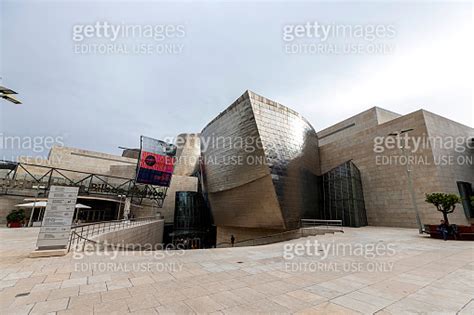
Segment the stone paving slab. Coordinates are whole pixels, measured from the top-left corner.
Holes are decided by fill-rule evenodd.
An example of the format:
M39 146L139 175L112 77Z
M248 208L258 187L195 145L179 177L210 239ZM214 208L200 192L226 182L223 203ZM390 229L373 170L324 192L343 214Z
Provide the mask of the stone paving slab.
M355 229L347 228L343 234L312 236L280 243L255 247L221 248L217 249L161 252L122 252L70 253L65 257L29 258L28 255L34 248L39 228L0 229L0 314L256 314L474 314L474 242L444 241L421 236L413 229L367 227Z

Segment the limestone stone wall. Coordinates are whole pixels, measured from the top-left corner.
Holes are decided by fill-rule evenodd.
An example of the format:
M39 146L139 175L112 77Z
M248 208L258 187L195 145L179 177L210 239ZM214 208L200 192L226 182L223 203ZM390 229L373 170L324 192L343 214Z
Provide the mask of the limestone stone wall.
M157 212L160 212L165 219L166 223L170 223L174 222L175 199L176 191L190 191L194 192L198 191L198 177L185 176L173 175L170 184L170 186L167 191L167 194L164 200L162 208L157 209Z
M121 246L133 244L142 246L151 244L153 246L163 243L164 220L158 220L152 222L137 226L116 231L108 232L97 236L91 239L93 240L102 243L112 244Z
M317 133L320 146L352 136L352 135L367 129L389 121L401 116L401 115L376 107L370 109L344 120Z
M135 167L137 163L136 159L124 157L103 153L75 148L54 146L49 152L48 159L41 162L34 158L26 157L21 157L20 162L28 163L33 162L33 164L41 164L46 166L78 171L97 174L110 175L110 169L111 165Z
M110 169L108 173L112 176L114 176L126 178L131 178L129 179L135 178L136 174L136 164L130 165L126 164L128 165L110 165Z
M377 152L376 139L385 138L391 133L402 130L414 129L408 133L410 137L426 139L430 133L435 133L447 135L465 133L473 129L455 123L444 118L421 110L396 118L390 119L384 123L379 124L380 115L376 114L378 109L374 108L348 120L357 123L352 128L353 133L349 133L348 129L344 130L345 136L334 134L320 146L321 162L321 169L323 173L349 160L353 160L356 166L360 168L369 225L404 227L416 227L415 213L412 204L408 184L406 165L399 160L403 154L397 146L392 149L384 148L383 152ZM456 187L456 180L466 179L472 181L472 172L472 167L442 166L436 165L432 147L429 145L406 153L414 161L409 167L413 181L417 205L419 209L422 223L434 224L439 222L440 214L430 205L425 202L425 194L432 192L452 192L459 193ZM467 218L460 211L452 216L452 223L461 224L468 224ZM455 152L443 152L448 155Z
M457 181L469 182L474 185L474 150L467 145L468 139L474 138L474 129L445 118L427 111L423 111L428 128L428 132L432 143L433 155L437 162L436 163L437 180L440 185L440 192L453 193L459 195L459 191L457 185ZM465 218L465 214L462 205L458 205L454 213L450 214L449 217L451 223L459 222L463 222ZM454 141L455 149L451 148L450 142L451 137ZM432 212L436 215L438 221L441 215L435 211ZM466 218L470 223L474 223L474 219ZM460 143L464 139L466 143Z

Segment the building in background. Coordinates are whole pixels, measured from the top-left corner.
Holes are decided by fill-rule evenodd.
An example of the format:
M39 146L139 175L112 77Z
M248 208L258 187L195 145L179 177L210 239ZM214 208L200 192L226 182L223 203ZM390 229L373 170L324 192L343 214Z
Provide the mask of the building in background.
M474 180L473 147L468 140L474 138L474 129L424 110L419 110L403 116L380 108L375 107L318 132L322 173L326 173L349 160L360 170L365 205L369 225L404 227L416 227L415 211L411 199L406 167L410 170L417 205L422 224L439 224L440 214L433 206L425 202L425 194L435 192L461 194L460 187L466 191L472 191ZM449 216L450 223L467 225L474 222L471 204L457 205L456 211ZM401 136L399 141L392 134L409 129Z
M164 200L163 206L160 210L165 219L165 223L168 227L166 231L170 230L168 225L172 225L175 215L175 202L176 192L180 191L197 192L199 184L198 176L200 149L200 141L199 134L183 134L178 135L176 139L177 152L176 153L176 162L170 186L167 192L167 196Z
M54 146L50 151L47 159L34 157L20 157L18 163L11 164L14 168L14 180L10 180L11 176L7 176L8 169L2 169L0 192L0 222L5 223L6 215L18 204L37 201L47 201L49 184L64 185L74 182L78 185L86 185L90 191L86 193L82 192L78 198L78 202L90 207L90 209L84 209L76 213L75 220L86 222L113 220L123 217L124 213L130 210L138 216L149 216L153 211L153 204L146 201L139 206L134 205L122 194L112 192L112 186L117 187L130 181L134 178L137 161L136 159L74 148ZM25 211L28 219L32 211L40 211L40 209L26 208ZM42 217L34 214L33 219L40 222Z
M0 222L4 224L7 214L18 204L47 200L47 189L40 184L30 185L32 176L44 183L48 177L55 185L73 181L79 186L89 179L87 187L78 197L78 202L89 207L82 209L77 218L87 222L123 218L129 211L136 217L145 217L159 214L165 218L165 238L170 242L178 234L210 240L203 231L214 231L213 224L217 229L217 243L228 243L232 234L237 242L266 236L298 228L302 219L342 220L343 225L355 227L369 225L404 227L416 227L416 217L412 194L423 224L437 224L440 216L433 206L425 203L425 194L433 192L455 193L461 196L462 202L449 217L451 223L467 225L474 223L474 212L470 198L473 194L474 172L474 129L421 109L403 116L377 107L372 108L318 132L298 113L280 104L252 92L247 91L205 127L200 134L179 134L176 140L176 161L168 190L146 189L136 192L119 193L122 188L132 186L136 176L139 149L127 149L119 156L66 147L54 147L45 161L26 157L20 159L21 168L14 162L0 162ZM4 175L14 170L17 178L12 184ZM27 186L30 196L14 195ZM31 217L35 220L41 220L40 212ZM410 189L409 177L413 184Z
M129 212L136 218L154 216L158 214L165 218L165 224L173 224L174 215L174 196L176 191L197 191L199 179L195 176L187 176L183 171L181 175L173 175L170 185L166 190L158 187L154 188L162 195L156 198L149 193L145 198L135 197L128 191L135 181L139 149L124 149L124 156L120 156L74 148L54 146L50 151L47 159L31 157L19 157L19 163L10 163L0 170L1 174L0 197L0 223L6 223L6 217L11 210L16 209L16 205L36 201L47 201L48 185L71 185L71 181L79 186L83 186L78 198L78 202L91 208L78 210L75 219L81 222L91 222L115 220L125 218ZM25 211L27 217L40 222L42 218L41 213L42 209L38 207L33 208L27 207ZM191 168L183 164L186 160L177 158L176 168L180 170ZM9 172L15 172L15 181L11 180L5 175ZM165 195L173 197L165 199ZM31 211L36 212L31 217Z
M207 125L201 132L201 141L203 181L217 229L217 243L228 241L232 234L239 241L273 234L298 227L299 219L339 219L347 226L377 225L403 227L416 227L416 216L408 181L407 166L413 181L413 191L422 224L435 224L439 222L439 213L430 205L425 202L425 194L433 192L455 193L462 196L463 202L450 217L450 222L458 224L469 224L474 222L474 215L470 201L474 179L473 147L468 140L474 138L474 129L423 110L403 116L377 107L373 108L316 133L309 123L297 113L282 105L248 91ZM243 147L238 145L238 138L246 140ZM397 144L407 137L406 143ZM389 144L397 140L395 147Z

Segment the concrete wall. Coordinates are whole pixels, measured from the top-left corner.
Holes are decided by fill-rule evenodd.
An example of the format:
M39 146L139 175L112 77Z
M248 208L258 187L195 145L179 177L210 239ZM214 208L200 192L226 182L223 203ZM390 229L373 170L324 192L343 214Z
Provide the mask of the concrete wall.
M164 220L158 220L152 222L137 226L121 230L105 233L91 238L92 240L100 243L104 243L116 245L124 247L128 245L138 245L143 246L150 245L154 247L163 242Z

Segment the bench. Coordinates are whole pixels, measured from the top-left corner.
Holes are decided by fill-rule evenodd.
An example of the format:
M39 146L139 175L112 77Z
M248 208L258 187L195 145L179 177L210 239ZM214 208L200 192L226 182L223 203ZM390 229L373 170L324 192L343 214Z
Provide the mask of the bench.
M454 225L455 227L455 233L451 232L448 237L448 239L453 240L474 240L474 226L472 223L470 226L458 225ZM441 239L443 238L442 234L438 231L438 225L425 225L425 232L431 235L429 236L433 238Z

